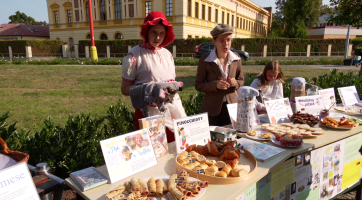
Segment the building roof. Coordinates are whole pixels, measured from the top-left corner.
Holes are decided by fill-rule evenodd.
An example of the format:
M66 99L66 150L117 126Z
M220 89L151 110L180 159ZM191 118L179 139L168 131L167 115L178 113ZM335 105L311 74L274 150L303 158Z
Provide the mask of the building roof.
M49 26L35 25L29 25L18 23L16 24L1 24L0 27L0 36L24 36L43 37L49 37Z

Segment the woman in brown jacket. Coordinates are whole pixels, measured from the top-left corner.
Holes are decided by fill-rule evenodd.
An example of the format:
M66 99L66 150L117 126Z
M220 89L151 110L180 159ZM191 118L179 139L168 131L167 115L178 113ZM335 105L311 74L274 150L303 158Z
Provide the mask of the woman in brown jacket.
M209 125L220 126L231 124L229 115L227 109L226 104L231 103L236 103L236 90L244 84L244 76L243 74L240 56L230 51L232 39L233 28L226 24L219 24L210 32L213 38L213 42L216 48L213 51L202 56L199 61L195 85L196 90L206 93L199 112L208 112L209 120Z

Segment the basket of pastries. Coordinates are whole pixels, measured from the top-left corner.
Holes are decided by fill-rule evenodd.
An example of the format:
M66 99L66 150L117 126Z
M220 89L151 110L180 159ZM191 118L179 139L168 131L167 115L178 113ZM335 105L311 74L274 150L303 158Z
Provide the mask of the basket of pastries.
M29 154L17 151L10 150L4 140L0 137L0 145L2 146L2 150L0 150L0 170L4 168L9 167L17 163L24 162L26 162L27 163L29 159ZM3 158L6 161L2 161ZM10 159L8 158L9 156L10 158ZM4 163L7 162L9 163Z
M201 180L206 181L212 184L231 184L241 182L247 180L254 171L255 171L257 164L255 157L248 151L243 149L236 144L236 141L231 141L225 142L222 144L211 141L204 145L191 145L183 152L176 157L176 167L178 171L185 170L190 173L191 177L196 177Z
M118 186L105 194L106 200L184 200L188 199L191 200L195 200L201 197L205 193L208 186L208 181L201 181L197 179L190 177L186 171L182 170L179 174L173 173L168 176L143 178L138 178L134 177Z

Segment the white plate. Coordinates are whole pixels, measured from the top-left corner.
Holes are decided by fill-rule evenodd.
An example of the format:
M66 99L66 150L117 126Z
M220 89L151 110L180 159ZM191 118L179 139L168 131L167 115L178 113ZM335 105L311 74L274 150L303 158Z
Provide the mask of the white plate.
M291 148L298 148L303 146L304 144L304 143L303 141L301 146L285 146L281 145L279 141L278 141L274 138L270 140L272 141L272 142L277 145L282 147Z
M362 116L362 113L354 113L346 112L342 112L345 114L351 116Z
M260 135L261 134L263 133L260 131L256 131L256 135L255 136L251 136L246 133L245 134L246 137L251 139L263 141L267 141L271 139L262 139ZM273 137L273 134L272 133L268 133L271 134Z
M330 128L334 129L345 130L350 130L354 128L355 127L336 127L328 126L322 123L320 123L319 126Z
M195 200L199 199L205 194L206 190L206 188L201 188L201 190L198 196L189 198L186 199L190 200ZM169 177L170 176L158 176L153 178L155 178L155 180L160 179L162 179L166 184ZM191 177L190 176L190 181L199 181L201 180ZM160 197L150 196L148 197L152 197L155 200L160 200ZM147 177L149 178L145 178L146 182L152 177ZM165 197L166 197L166 195L162 196Z

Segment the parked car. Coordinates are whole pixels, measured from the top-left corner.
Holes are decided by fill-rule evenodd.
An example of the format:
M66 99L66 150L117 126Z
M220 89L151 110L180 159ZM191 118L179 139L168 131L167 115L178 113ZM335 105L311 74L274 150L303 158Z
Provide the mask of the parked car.
M211 52L214 48L215 50L215 45L212 43L206 43L198 46L199 47L195 49L196 53L195 56L196 58L200 58L203 54ZM242 60L249 60L250 58L249 54L246 52L238 50L232 47L231 46L230 50L239 54Z

